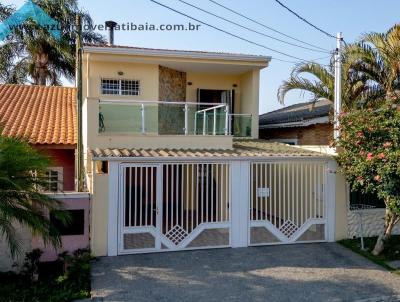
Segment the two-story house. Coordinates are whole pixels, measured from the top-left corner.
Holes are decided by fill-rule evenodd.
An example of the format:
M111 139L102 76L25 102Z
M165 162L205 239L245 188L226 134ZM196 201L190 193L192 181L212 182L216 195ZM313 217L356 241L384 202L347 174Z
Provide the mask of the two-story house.
M138 48L112 45L94 46L84 46L83 62L83 138L87 186L92 195L90 238L92 252L97 256L216 247L239 247L251 245L327 241L343 238L346 232L344 220L345 206L335 201L345 200L340 189L336 190L335 162L327 155L279 144L258 140L258 119L260 70L268 67L270 57L238 54Z

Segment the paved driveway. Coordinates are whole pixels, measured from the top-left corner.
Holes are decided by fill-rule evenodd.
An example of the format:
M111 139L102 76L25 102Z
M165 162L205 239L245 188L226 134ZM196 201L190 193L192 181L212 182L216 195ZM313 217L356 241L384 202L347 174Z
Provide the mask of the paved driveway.
M335 243L287 245L230 249L205 250L107 257L101 258L93 264L92 292L94 297L103 297L104 301L130 301L134 302L149 301L242 301L356 301L360 300L371 301L398 301L395 296L400 297L400 277L389 273L380 267L357 255Z

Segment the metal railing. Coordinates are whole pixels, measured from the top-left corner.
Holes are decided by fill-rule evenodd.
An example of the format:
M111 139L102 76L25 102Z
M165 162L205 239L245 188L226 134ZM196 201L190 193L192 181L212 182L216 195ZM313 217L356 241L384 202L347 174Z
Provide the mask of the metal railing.
M251 137L251 128L252 114L233 114L229 113L229 104L220 103L174 102L150 101L99 101L99 133L127 133L169 135L232 135L236 137Z

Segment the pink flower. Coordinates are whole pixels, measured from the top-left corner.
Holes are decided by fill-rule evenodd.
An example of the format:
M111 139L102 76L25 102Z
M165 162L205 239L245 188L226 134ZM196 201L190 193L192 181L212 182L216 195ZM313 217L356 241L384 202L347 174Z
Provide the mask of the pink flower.
M376 156L380 159L384 159L385 158L385 154L384 153L380 153Z
M385 142L383 145L384 148L388 148L392 146L392 143L390 142Z
M371 161L373 158L373 154L372 153L368 153L366 159L367 161Z
M378 182L382 181L381 180L381 176L380 175L376 175L374 178L374 180L376 180Z
M356 133L356 136L359 137L363 137L364 136L363 132L360 131Z

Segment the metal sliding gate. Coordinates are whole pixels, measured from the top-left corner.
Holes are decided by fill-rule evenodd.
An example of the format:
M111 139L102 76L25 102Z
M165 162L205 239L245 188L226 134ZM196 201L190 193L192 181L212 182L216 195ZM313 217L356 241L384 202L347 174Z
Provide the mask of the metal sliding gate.
M120 228L118 250L119 254L152 251L161 251L230 246L230 165L226 163L170 163L166 164L120 164L119 217Z
M250 194L249 221L249 231L248 235L249 245L263 245L267 244L292 243L325 241L327 237L326 193L326 179L327 163L318 161L301 161L297 162L291 161L281 162L251 162L250 167Z

